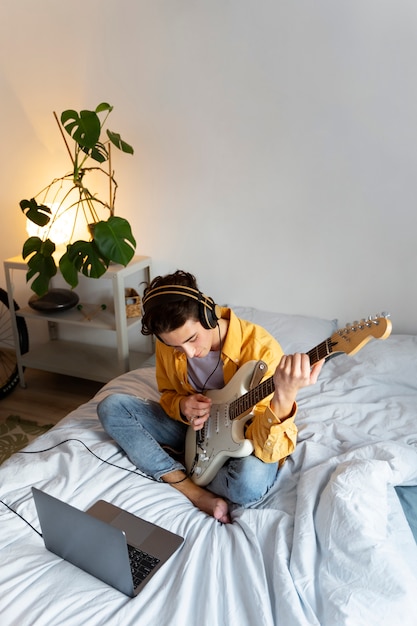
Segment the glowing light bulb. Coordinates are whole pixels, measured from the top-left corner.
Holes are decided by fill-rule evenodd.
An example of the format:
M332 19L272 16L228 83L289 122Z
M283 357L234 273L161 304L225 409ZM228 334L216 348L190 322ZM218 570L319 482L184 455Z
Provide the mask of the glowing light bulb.
M36 236L43 240L50 239L58 246L65 246L71 242L74 237L78 239L89 239L88 231L85 224L78 224L74 232L75 212L71 209L66 209L59 203L45 203L51 210L50 221L46 226L42 227L37 225L29 219L26 224L26 230L29 236Z

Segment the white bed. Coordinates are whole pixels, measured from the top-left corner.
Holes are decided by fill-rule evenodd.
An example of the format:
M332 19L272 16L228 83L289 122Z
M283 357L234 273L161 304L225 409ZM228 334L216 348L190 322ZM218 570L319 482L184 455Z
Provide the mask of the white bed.
M412 507L417 481L417 337L392 334L386 341L372 340L354 356L340 356L327 362L316 385L299 393L297 422L299 429L298 447L281 470L277 482L262 504L252 509L235 508L231 525L222 525L196 509L173 488L105 464L88 451L120 467L135 469L104 432L96 416L96 403L107 394L118 391L157 398L153 367L133 371L110 382L89 402L81 406L25 450L33 452L66 442L44 453L15 455L0 467L0 499L40 530L30 489L33 485L85 510L101 497L185 537L184 545L133 600L46 551L41 536L0 503L0 619L3 626L54 625L229 626L378 626L389 625L414 626L417 622L417 548L411 527L416 526L417 506ZM238 315L261 323L276 335L286 351L308 350L334 332L336 321L268 313L242 307L233 307ZM395 486L409 486L402 492L409 501L406 518Z

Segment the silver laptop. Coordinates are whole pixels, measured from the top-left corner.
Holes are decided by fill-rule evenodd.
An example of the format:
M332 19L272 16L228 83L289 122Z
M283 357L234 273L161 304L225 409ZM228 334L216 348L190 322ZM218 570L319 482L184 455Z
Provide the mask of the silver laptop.
M181 545L183 541L182 537L142 519L104 500L100 500L85 512L78 509L32 486L33 494L45 545L47 549L125 594L131 597L135 596Z

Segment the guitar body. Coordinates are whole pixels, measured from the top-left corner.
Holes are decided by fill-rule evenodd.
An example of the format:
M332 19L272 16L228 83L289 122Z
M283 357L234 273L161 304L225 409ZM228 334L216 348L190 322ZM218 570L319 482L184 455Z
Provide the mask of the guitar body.
M209 391L205 394L213 400L209 418L201 431L194 431L190 426L186 435L185 460L187 471L194 483L204 486L211 482L224 463L231 457L239 458L250 455L254 449L251 441L245 438L244 431L246 422L253 416L250 412L237 419L231 419L229 412L230 403L239 398L248 391L257 361L250 361L243 365L228 384L222 389Z
M262 361L250 361L242 366L230 382L223 389L206 392L212 400L212 406L208 420L200 431L195 431L190 427L187 432L186 439L185 462L188 474L196 485L204 486L211 482L224 463L231 457L240 458L252 453L254 444L244 436L245 424L252 415L251 411L258 402L272 394L275 388L272 376L259 384L255 383L256 376L263 377L266 366ZM336 332L307 353L312 365L320 360L339 354L354 355L372 338L385 339L390 335L392 327L390 320L385 317L375 316L350 324Z

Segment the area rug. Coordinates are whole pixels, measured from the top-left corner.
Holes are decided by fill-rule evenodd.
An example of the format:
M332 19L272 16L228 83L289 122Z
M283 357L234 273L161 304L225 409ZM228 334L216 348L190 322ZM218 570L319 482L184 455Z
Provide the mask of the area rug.
M12 415L0 422L0 464L2 463L13 454L27 445L31 441L47 431L54 425L52 424L46 425L23 419L16 415Z

